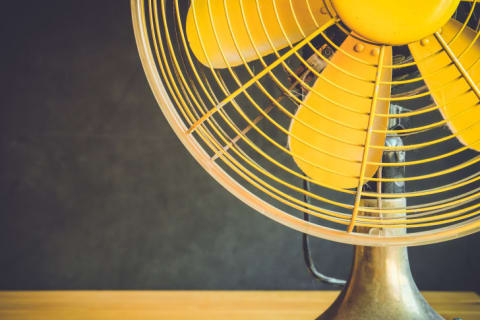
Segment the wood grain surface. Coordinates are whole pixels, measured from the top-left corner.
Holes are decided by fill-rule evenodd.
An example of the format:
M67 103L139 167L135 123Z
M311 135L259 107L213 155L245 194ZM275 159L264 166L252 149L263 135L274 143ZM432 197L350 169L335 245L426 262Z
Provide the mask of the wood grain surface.
M0 292L0 320L79 319L155 319L182 320L186 319L231 320L270 320L315 319L336 297L338 291L37 291ZM480 319L480 297L472 292L423 292L426 298L438 312L447 319L460 318L467 320Z

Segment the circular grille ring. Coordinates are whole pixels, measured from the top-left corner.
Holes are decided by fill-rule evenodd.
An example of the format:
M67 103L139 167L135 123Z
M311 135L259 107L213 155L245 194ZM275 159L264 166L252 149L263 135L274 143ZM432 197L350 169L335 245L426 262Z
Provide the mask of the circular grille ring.
M341 22L331 4L310 0L195 0L189 1L131 0L136 39L145 71L158 103L176 134L199 163L228 190L258 211L277 221L302 232L335 241L359 245L417 245L443 241L472 233L480 230L480 176L479 172L480 130L479 89L476 84L480 81L479 7L476 1L462 1L450 21L437 32L419 41L401 46L392 46L365 40ZM406 205L394 209L362 206L363 198L406 201ZM355 227L386 228L407 228L407 234L368 234ZM406 192L393 194L381 192L381 184L405 182ZM406 160L400 163L386 163L381 158L387 152L404 152ZM406 177L386 178L381 174L388 167L405 167ZM387 145L384 140L391 136L401 137L403 145ZM301 218L305 211L315 218L308 223ZM402 107L403 113L390 113L393 105ZM304 180L310 182L311 190L302 188ZM393 126L395 122L409 123L403 127ZM312 201L304 202L305 195Z

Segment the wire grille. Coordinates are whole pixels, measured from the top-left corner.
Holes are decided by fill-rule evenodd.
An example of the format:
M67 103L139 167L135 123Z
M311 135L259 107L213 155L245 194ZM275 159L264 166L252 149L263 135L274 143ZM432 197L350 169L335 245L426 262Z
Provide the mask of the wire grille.
M400 46L370 43L347 28L329 6L318 1L298 0L204 0L180 1L132 0L132 10L137 41L145 70L161 108L179 137L196 159L225 187L255 209L288 226L316 236L347 243L369 245L413 245L437 242L475 232L480 228L479 114L480 47L478 43L480 8L475 0L461 2L450 22L438 32L416 43ZM407 205L397 208L367 207L362 205L362 199L406 199ZM382 183L402 183L406 184L406 192L392 194L380 192ZM406 161L402 163L384 163L380 155L393 151L405 153ZM405 165L406 177L392 178L382 177L382 169ZM360 227L409 230L406 234L382 232L372 235ZM386 136L401 136L404 145L389 146L384 143ZM285 24L285 10L289 13L297 32L293 34ZM393 105L408 109L398 115L389 112ZM310 223L300 219L305 211L314 218ZM337 143L346 151L356 151L354 155L338 152ZM405 127L391 126L396 122L407 122ZM304 181L310 182L310 191L302 188ZM271 13L267 20L264 10L268 7ZM256 17L258 25L252 26L252 15ZM348 112L352 120L343 118ZM305 195L312 201L304 202ZM265 41L259 46L259 37Z

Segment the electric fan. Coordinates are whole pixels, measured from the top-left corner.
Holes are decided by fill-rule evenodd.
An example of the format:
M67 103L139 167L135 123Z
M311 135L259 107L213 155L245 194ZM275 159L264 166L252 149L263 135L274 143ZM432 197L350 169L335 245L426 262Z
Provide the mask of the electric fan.
M476 1L444 0L361 1L349 0L131 0L135 34L143 66L158 103L176 134L199 163L223 186L254 209L279 222L306 234L356 246L351 277L337 300L319 319L442 319L424 300L413 281L409 267L406 246L431 244L467 235L480 230L480 156L480 91L476 84L480 79L480 9Z

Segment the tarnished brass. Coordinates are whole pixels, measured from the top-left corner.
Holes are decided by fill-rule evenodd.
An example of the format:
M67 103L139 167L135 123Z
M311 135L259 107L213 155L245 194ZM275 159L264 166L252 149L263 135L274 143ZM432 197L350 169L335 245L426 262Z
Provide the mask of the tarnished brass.
M336 300L325 313L316 320L408 320L435 320L444 319L430 307L419 291L412 277L406 247L374 247L356 246L351 274L347 284ZM396 208L405 206L405 199L390 199L381 201L381 207L386 208ZM388 233L394 235L406 233L406 229L374 229L367 230L371 235L383 233ZM361 206L378 207L376 199L364 199Z

